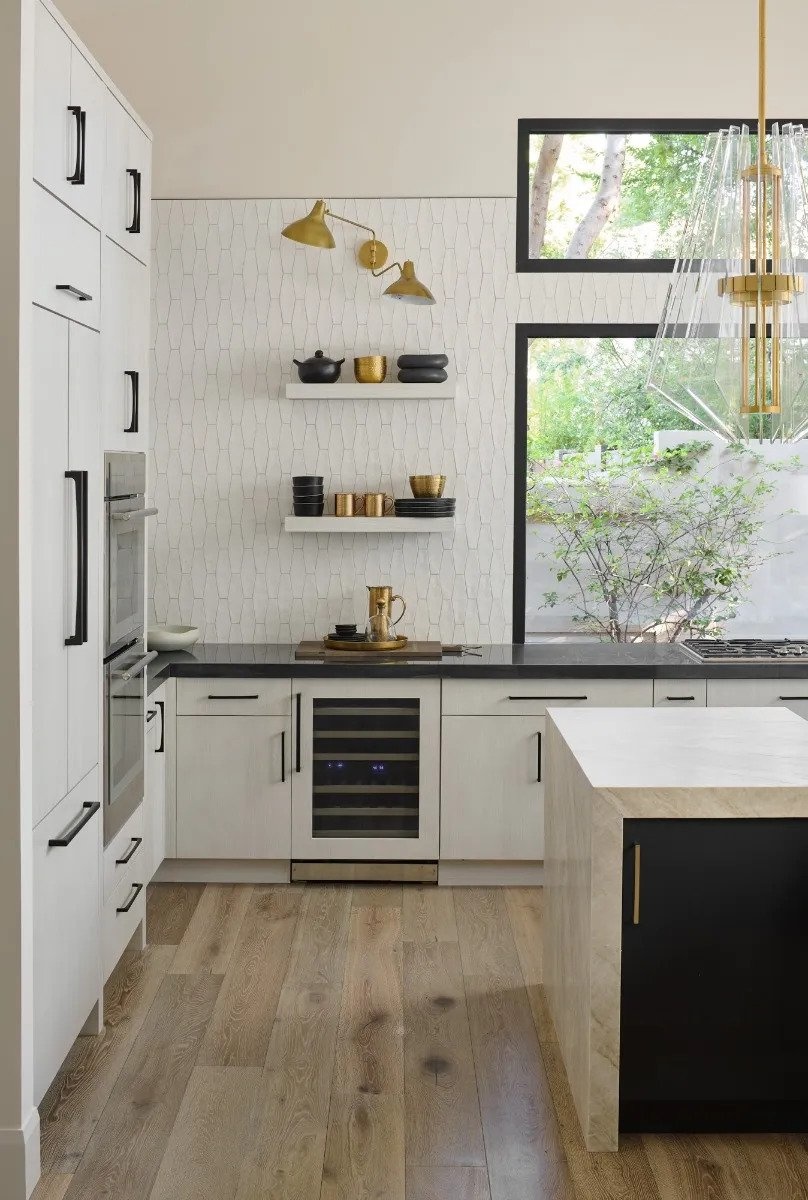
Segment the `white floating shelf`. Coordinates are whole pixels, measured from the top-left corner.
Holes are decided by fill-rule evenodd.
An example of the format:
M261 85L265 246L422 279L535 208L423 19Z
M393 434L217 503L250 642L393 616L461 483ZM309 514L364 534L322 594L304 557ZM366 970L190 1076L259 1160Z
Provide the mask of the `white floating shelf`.
M284 524L285 531L291 533L334 533L347 534L370 533L436 533L454 530L454 518L408 518L391 516L374 518L358 516L352 517L342 517L326 516L320 517L286 516Z
M387 399L454 399L456 394L456 384L451 380L444 383L433 384L388 382L377 384L363 384L355 382L339 382L331 384L310 384L296 383L286 384L285 397L292 400L313 399L351 400L356 399L372 400Z

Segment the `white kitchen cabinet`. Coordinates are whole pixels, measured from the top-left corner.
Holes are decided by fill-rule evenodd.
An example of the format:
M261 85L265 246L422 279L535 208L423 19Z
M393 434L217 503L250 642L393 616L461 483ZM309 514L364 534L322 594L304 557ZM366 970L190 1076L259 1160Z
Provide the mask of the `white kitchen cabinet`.
M178 716L176 723L176 853L178 858L203 859L289 859L291 830L290 728L288 716L202 716ZM237 693L239 681L209 680L209 691Z
M150 253L151 168L151 142L147 135L111 94L107 109L107 137L106 176L104 194L104 229L108 237L144 263L148 264Z
M102 965L104 983L108 979L139 925L145 935L146 906L150 849L145 838L139 853L132 854L129 861L120 866L120 875L112 892L104 901L101 923Z
M444 715L489 715L504 716L541 715L551 706L650 706L653 702L653 679L559 678L536 677L503 679L444 680L442 695L442 710Z
M437 860L439 843L440 734L440 681L348 679L295 682L295 739L292 779L292 856L294 860L423 861Z
M35 828L33 837L34 1017L34 1101L38 1104L101 994L100 866L101 862L101 791L100 770L96 768Z
M41 3L37 3L35 23L35 104L34 131L34 177L38 182L97 228L101 226L102 190L105 172L107 89L100 77L54 18Z
M750 707L784 706L808 720L808 679L770 678L758 679L707 679L707 701L710 706Z
M654 707L692 707L707 706L707 679L689 678L680 679L672 678L656 678L653 682Z
M34 306L32 332L32 391L33 443L37 451L32 474L33 666L34 824L41 820L100 760L101 738L100 715L101 671L100 644L101 510L101 461L99 431L99 337L93 332Z
M101 328L100 271L100 233L38 185L32 187L31 217L33 228L32 298L36 304L97 330Z
M148 875L151 880L166 856L167 841L166 804L166 785L167 781L166 764L166 688L164 684L147 699L147 730L146 745L145 802L146 820L148 824L150 847L150 864Z
M144 451L148 449L147 417L148 413L149 305L149 274L145 266L106 237L101 246L101 271L104 302L103 373L103 445L106 452Z
M441 860L536 861L544 858L543 785L543 751L544 717L447 716L442 721L441 818L440 854Z

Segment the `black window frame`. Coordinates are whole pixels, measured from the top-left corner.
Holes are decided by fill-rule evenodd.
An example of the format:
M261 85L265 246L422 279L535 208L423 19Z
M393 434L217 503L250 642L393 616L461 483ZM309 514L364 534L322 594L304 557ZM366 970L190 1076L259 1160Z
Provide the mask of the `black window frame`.
M529 252L529 216L531 183L529 156L531 135L548 133L656 133L709 134L732 125L748 125L751 131L757 128L757 120L732 118L698 119L640 119L573 118L561 119L524 118L518 120L517 199L516 216L516 273L671 273L676 259L553 259L531 258ZM788 123L785 118L767 121L767 132L776 124Z
M525 644L526 564L527 522L526 517L527 482L527 434L529 342L537 338L564 337L574 338L587 337L644 338L655 339L658 328L658 323L518 323L515 327L514 487L512 643Z

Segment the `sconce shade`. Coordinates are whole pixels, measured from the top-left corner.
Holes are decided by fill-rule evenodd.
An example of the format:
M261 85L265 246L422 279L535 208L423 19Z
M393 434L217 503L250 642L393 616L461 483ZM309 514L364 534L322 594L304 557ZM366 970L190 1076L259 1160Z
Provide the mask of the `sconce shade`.
M324 200L318 200L308 215L291 223L282 230L282 235L289 239L305 245L321 248L333 249L335 245L334 239L325 221L326 209L326 204Z
M426 286L417 279L414 270L414 263L410 260L406 260L401 269L400 277L386 288L383 294L404 303L424 305L435 304L435 298Z

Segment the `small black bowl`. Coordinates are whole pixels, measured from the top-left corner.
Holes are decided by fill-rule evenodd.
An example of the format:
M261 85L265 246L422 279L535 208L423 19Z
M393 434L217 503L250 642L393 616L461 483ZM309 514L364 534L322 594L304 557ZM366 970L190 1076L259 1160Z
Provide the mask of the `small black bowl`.
M338 635L345 637L355 635L357 632L357 626L355 622L351 624L335 624L335 630Z
M313 503L294 503L294 515L301 516L322 516L324 509L324 501Z
M293 487L293 495L295 499L306 500L324 497L324 489L320 486L313 486L309 488L303 488Z
M313 476L296 476L292 477L292 481L293 485L322 485L325 477L312 475Z

